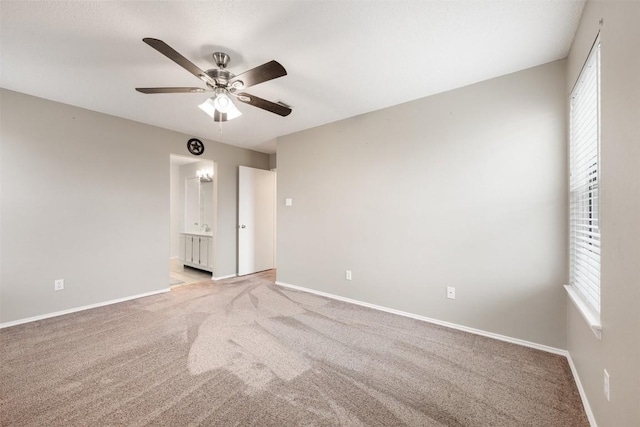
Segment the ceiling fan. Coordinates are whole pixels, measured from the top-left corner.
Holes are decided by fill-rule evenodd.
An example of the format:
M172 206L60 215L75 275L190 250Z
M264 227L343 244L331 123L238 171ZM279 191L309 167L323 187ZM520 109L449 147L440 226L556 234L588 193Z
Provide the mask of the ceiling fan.
M149 94L174 93L191 93L214 92L214 96L198 106L217 122L227 121L240 116L242 114L232 102L231 97L235 98L239 101L282 116L287 116L293 111L290 107L280 102L275 103L241 91L241 90L288 74L282 65L274 60L247 71L237 76L226 70L230 57L226 53L220 52L213 53L213 58L219 69L202 70L161 40L150 38L144 38L143 41L200 79L206 84L206 88L196 87L170 87L148 88L135 88L138 92Z

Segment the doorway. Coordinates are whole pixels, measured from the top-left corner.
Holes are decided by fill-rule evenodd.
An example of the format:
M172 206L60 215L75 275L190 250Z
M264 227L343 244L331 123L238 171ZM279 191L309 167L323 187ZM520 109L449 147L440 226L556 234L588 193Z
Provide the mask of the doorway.
M217 193L216 166L215 161L170 154L170 276L169 280L170 286L177 286L212 279L217 217L216 207Z
M250 274L275 268L275 253L276 189L276 174L272 171L239 166L238 195L238 264L237 268L239 276Z

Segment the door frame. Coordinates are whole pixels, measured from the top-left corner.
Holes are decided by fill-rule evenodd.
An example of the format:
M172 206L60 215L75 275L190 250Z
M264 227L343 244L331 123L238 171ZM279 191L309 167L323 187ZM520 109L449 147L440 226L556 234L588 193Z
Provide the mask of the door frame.
M237 221L237 252L236 275L242 276L272 269L276 267L276 228L277 216L276 207L277 175L274 170L263 169L244 166L238 166L238 198ZM262 173L270 174L273 183L272 192L272 196L270 202L272 206L272 215L271 232L272 236L271 241L271 260L269 265L266 269L264 264L251 267L249 272L242 269L242 260L243 230L243 222L248 222L241 216L247 212L242 212L242 202L241 198L243 189L242 174L242 169L255 171ZM269 200L268 195L265 200Z

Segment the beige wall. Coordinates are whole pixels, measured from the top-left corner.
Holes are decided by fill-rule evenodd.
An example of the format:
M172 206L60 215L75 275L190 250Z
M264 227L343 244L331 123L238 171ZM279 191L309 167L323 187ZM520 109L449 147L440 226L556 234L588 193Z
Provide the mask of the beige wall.
M180 165L170 165L170 246L170 258L179 258L180 246L179 238L182 226L181 223L181 216L184 210L184 200L182 200L182 189L185 184L180 182Z
M190 136L2 89L0 93L1 119L1 192L0 237L2 248L0 271L0 322L7 322L158 290L168 287L170 245L169 198L169 153L190 156L185 145ZM267 169L269 164L268 155L203 139L205 150L203 158L217 161L218 197L218 218L215 254L215 274L220 277L236 272L237 176L238 165ZM53 292L53 280L63 278L66 282L64 291Z
M587 3L578 31L568 58L568 73L566 93L570 92L599 30L601 39L601 226L602 239L601 304L602 340L598 341L572 303L568 302L568 347L599 427L640 426L640 275L640 19L640 1L599 1ZM603 391L603 369L608 371L611 377L611 402L606 401Z
M277 167L277 154L275 153L269 155L269 169L272 170L276 169Z
M567 274L566 177L566 111L564 61L559 61L419 100L278 138L278 281L550 346L565 349L566 296L562 287ZM444 298L447 285L456 287L456 301ZM353 270L353 281L345 281L345 270ZM284 198L293 198L292 207L284 207Z

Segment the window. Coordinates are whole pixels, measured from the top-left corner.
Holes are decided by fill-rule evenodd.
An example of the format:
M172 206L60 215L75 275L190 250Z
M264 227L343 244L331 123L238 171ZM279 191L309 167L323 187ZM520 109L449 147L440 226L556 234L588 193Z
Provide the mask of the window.
M578 306L577 297L588 305L581 310L587 309L592 315L591 326L599 328L600 298L600 245L601 239L599 223L600 149L600 42L597 38L571 95L570 106L570 257L570 294Z

